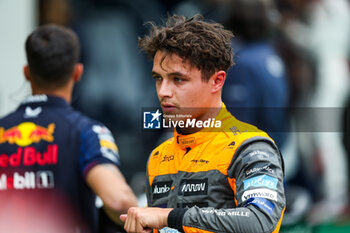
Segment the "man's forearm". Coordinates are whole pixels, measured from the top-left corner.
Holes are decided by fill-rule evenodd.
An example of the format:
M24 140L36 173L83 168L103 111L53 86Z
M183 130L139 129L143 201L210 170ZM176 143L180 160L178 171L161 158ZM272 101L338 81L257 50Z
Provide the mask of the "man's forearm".
M251 205L247 207L229 209L225 209L203 208L193 207L189 209L175 209L170 212L168 220L169 222L169 227L176 229L181 232L202 232L232 232L230 233L239 232L246 233L259 232L272 232L278 228L283 216L284 209L280 207L275 207L273 215L266 214L254 206Z

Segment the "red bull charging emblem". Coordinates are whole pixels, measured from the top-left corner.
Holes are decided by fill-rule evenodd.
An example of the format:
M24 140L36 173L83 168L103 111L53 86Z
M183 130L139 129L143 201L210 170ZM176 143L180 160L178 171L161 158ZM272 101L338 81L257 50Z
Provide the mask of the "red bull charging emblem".
M33 143L37 143L43 140L50 142L54 141L53 132L54 134L55 125L54 123L48 124L47 128L37 125L32 122L24 122L16 126L15 126L6 130L0 126L0 144L3 143L17 144L17 145L22 147L27 146Z

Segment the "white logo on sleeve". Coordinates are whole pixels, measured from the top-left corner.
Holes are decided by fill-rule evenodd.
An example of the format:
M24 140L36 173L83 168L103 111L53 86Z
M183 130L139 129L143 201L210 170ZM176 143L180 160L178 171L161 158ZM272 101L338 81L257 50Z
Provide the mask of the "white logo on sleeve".
M242 196L242 201L245 201L251 198L256 198L256 197L269 199L272 200L277 201L277 193L278 192L274 191L264 188L260 189L256 189L245 191Z

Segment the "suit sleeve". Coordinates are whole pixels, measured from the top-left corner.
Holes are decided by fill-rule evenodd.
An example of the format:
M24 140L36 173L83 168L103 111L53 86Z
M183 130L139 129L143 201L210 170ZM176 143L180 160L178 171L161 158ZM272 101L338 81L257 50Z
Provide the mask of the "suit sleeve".
M228 178L234 180L233 196L238 208L226 209L202 208L194 207L187 209L175 209L169 214L168 221L169 227L175 228L182 232L238 232L242 233L247 232L278 232L282 219L285 206L285 197L283 185L283 160L277 148L269 142L265 141L256 141L241 146L241 150L237 151L233 161L228 170Z
M87 126L81 133L81 143L79 159L79 164L82 175L85 177L91 168L99 164L104 164L106 163L113 164L119 167L120 165L119 154L117 146L115 142L114 138L109 130L104 125L100 124L96 124Z

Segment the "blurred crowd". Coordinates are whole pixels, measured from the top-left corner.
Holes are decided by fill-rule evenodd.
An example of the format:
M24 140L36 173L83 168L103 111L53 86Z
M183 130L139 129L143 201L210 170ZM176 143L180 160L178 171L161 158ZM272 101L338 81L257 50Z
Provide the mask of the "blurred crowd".
M281 149L285 162L287 206L283 225L287 226L303 221L311 225L343 218L347 213L349 196L350 117L347 113L350 107L349 89L350 33L350 0L172 0L131 0L73 0L69 1L39 0L39 24L54 23L62 24L72 28L77 32L82 43L82 61L85 67L85 75L75 91L74 106L86 114L101 121L111 129L117 140L121 155L122 171L138 196L143 193L144 173L149 153L167 136L156 132L142 132L142 108L158 107L154 82L151 75L151 61L140 52L137 45L139 37L148 31L145 22L152 21L158 23L169 14L176 14L190 16L199 13L210 19L220 22L233 31L235 37L232 42L235 65L229 72L223 92L223 101L238 119L251 123L268 132Z

